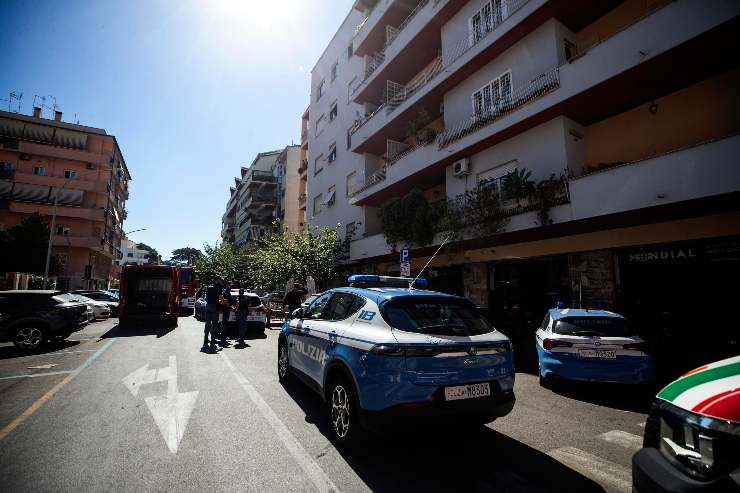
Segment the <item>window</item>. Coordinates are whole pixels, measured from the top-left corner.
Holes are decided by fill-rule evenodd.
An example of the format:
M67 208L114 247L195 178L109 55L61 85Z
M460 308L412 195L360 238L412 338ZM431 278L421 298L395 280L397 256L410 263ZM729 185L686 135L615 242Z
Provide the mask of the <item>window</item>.
M357 76L356 76L352 78L347 87L347 104L349 104L351 100L351 97L352 91L355 85L357 80Z
M353 171L353 172L346 176L346 197L350 197L352 191L355 183L356 181L356 171Z
M635 335L635 331L628 325L627 320L617 317L568 317L556 321L553 326L553 333L564 335L577 335L607 337L626 337Z
M473 93L472 98L474 113L477 117L482 117L487 116L502 108L504 104L510 101L512 88L511 75L510 69L494 79L488 84Z
M507 175L516 171L517 169L517 161L511 161L511 162L492 168L477 174L477 185L483 187L494 187L498 196L504 201L509 199L506 195L506 190L504 183Z
M383 313L384 319L393 327L401 331L440 336L469 336L479 335L491 332L494 328L479 314L474 305L466 300L459 300L433 297L416 299L408 297L406 298L397 298L386 303Z
M62 225L58 224L57 226L56 224L56 234L59 235L69 235L70 229L69 227Z
M335 204L336 196L336 185L331 185L333 186L329 187L328 192L326 203L327 207L331 207Z
M316 94L316 101L317 101L322 97L323 93L324 86L325 82L323 79L318 85L317 87Z
M353 53L353 44L351 41L347 48L347 58L348 60L352 57Z
M357 226L355 222L348 222L346 225L346 233L345 237L350 239L354 238L355 235L357 230Z
M133 252L128 252L127 255L128 258L133 258Z
M337 103L336 101L331 105L329 115L329 121L332 122L338 115L338 110Z
M323 158L322 154L315 159L314 166L314 175L318 174L323 168L323 163L322 165Z
M3 162L2 165L2 170L5 171L12 171L13 167L12 162Z
M320 319L324 310L331 297L332 293L326 293L319 297L314 300L305 311L303 318L314 319Z
M484 4L469 20L469 44L472 46L485 36L504 20L507 14L507 6L503 0L493 0Z
M564 39L564 53L566 61L571 61L578 54L577 45L573 42L567 39Z
M321 115L317 120L315 126L315 136L318 136L323 131L325 124L325 115Z
M338 61L335 61L331 68L331 72L330 77L332 83L336 78L337 77Z
M38 175L45 175L45 167L41 166L34 166L33 169L33 174Z
M362 298L349 293L344 293L340 292L333 295L324 313L324 318L328 320L343 320L354 314L365 304L365 300Z
M337 160L337 155L336 144L334 143L330 145L329 152L327 157L327 161L328 163L332 163Z
M65 170L64 173L64 177L67 179L73 179L77 177L77 171L73 170Z
M321 211L321 206L323 199L323 194L318 194L315 198L314 196L313 205L313 213L314 215L318 215Z

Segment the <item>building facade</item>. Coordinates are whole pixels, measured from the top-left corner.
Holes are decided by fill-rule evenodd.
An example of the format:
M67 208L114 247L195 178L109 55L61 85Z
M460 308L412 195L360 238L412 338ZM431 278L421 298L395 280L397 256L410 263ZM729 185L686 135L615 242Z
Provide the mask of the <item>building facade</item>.
M394 274L399 273L398 254L387 242L378 214L390 202L418 189L429 204L455 204L483 191L495 199L496 232L483 233L471 223L462 228L453 244L432 260L427 274L434 289L462 294L488 310L497 325L512 334L532 334L548 308L561 299L571 306L605 306L625 312L653 338L666 326L673 335L707 319L685 315L686 305L730 302L725 287L740 270L740 173L735 157L740 148L740 59L718 47L735 46L740 40L740 4L731 1L667 0L632 0L601 2L553 0L448 0L411 2L358 0L312 72L307 186L309 223L330 226L342 223L352 238L349 270ZM448 236L442 224L430 245L412 244L412 273L416 274ZM716 327L731 325L719 314L710 315ZM730 340L717 328L716 340Z
M240 177L235 179L235 184L230 189L230 197L227 203L226 211L222 219L222 240L232 242L237 249L248 250L254 240L263 236L275 220L278 206L278 178L275 173L275 164L282 150L259 153L248 167L242 167Z
M303 212L300 208L299 200L301 156L302 151L300 145L292 145L285 147L276 160L273 173L278 179L278 186L277 195L278 203L277 216L283 229L290 232L300 232L303 227Z
M298 190L299 225L303 230L307 223L306 218L307 190L309 151L309 129L310 125L309 110L308 107L303 114L301 120L301 135L300 162L298 172L299 177Z
M129 264L138 265L143 265L149 263L149 251L137 248L138 243L123 237L121 244L121 258L113 262L117 265L125 265Z
M107 287L114 274L113 261L119 259L123 223L126 217L125 203L128 199L130 175L121 151L114 136L101 129L63 122L61 112L56 112L54 119L41 118L41 108L34 108L33 117L0 111L0 163L2 167L0 178L0 229L7 229L19 223L29 214L38 213L50 217L57 211L53 230L52 255L56 257L61 267L57 277L57 287L61 289L94 289Z

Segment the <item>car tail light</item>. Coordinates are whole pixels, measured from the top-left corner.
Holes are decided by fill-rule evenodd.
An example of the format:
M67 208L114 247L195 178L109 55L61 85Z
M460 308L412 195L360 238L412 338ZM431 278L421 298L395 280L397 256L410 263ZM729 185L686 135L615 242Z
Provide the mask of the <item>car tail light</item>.
M435 356L444 352L445 348L438 347L432 346L414 346L412 347L406 347L405 352L406 356L415 357L431 356Z
M645 353L649 352L649 347L647 343L643 342L638 342L640 343L630 343L623 345L623 349L628 350L633 350L640 351Z
M381 344L375 346L371 348L370 352L377 355L388 356L405 356L405 349L401 346L389 344Z
M544 349L549 351L557 347L572 347L573 345L572 343L565 341L554 339L544 339L543 344Z

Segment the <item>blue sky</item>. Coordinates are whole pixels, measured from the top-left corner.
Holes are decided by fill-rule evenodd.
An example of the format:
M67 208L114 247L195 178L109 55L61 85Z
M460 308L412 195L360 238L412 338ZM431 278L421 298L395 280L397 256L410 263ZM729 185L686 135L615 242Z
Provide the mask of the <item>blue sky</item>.
M172 249L184 246L201 247L204 242L214 243L220 236L220 221L228 196L228 189L241 166L250 163L257 152L276 149L300 140L300 116L309 103L310 70L352 6L352 0L176 0L3 1L0 10L0 99L7 98L10 91L23 92L22 114L30 114L34 95L54 95L66 121L73 121L75 113L81 124L104 128L116 136L133 177L125 230L148 229L131 235L131 239L151 244L167 259Z

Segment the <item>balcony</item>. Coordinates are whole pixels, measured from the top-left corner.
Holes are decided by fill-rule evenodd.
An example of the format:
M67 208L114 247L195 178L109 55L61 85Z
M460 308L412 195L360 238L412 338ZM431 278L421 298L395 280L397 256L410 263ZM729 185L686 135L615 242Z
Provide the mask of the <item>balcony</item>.
M308 168L308 161L307 159L303 159L300 163L298 170L299 175L303 175L307 172Z
M249 182L248 186L253 187L270 187L277 186L278 181L276 177L272 173L268 171L254 170L249 175Z
M298 200L299 206L299 210L306 210L307 194L303 193L299 195Z
M58 247L82 248L99 249L104 245L104 240L100 237L85 235L76 236L70 235L54 235L52 239L52 245Z
M561 115L585 125L600 121L738 66L736 57L723 56L713 47L733 45L740 26L740 4L723 3L709 13L699 0L686 0L681 2L673 2L626 27L569 62L544 72L538 77L513 91L511 96L500 101L489 110L455 122L447 122L445 130L438 136L436 144L414 149L392 164L368 177L354 188L354 201L359 205L376 205L415 186L432 186L443 181L445 167L460 158L469 156ZM380 155L384 150L378 141L373 153ZM376 122L371 121L364 126L377 128ZM657 40L654 32L667 32ZM385 130L382 143L385 148L387 139ZM649 52L641 51L649 45ZM364 149L367 144L355 146Z

